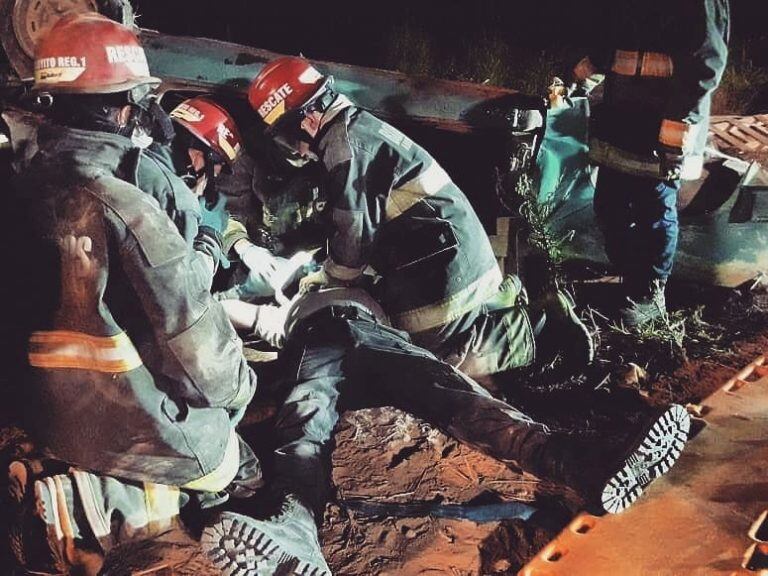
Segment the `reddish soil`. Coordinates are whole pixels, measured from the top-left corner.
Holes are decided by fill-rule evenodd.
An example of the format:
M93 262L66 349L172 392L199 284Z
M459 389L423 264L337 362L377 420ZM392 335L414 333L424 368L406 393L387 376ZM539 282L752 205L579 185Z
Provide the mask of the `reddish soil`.
M322 531L323 549L336 575L392 574L513 575L557 532L562 522L545 526L519 520L498 520L482 523L432 515L408 505L496 502L513 500L548 505L563 502L572 510L580 505L577 497L521 473L460 444L413 417L388 407L344 413L336 434L332 469L338 502L327 509ZM617 434L638 416L648 404L701 401L738 370L768 349L768 326L765 313L754 305L760 298L734 291L710 291L671 286L671 307L691 315L699 305L705 306L696 321L686 320L687 337L681 349L656 340L637 342L636 338L611 329L608 322L593 314L601 342L600 360L582 375L531 376L529 383L517 383L508 392L511 401L557 429L578 429L589 434ZM189 538L179 534L169 541L127 550L110 559L108 574L207 575L216 574ZM7 426L0 433L0 447L5 461L25 448L22 432ZM257 407L247 420L255 435L267 431L275 408L268 403ZM386 506L407 505L398 515L363 513L342 505L351 501ZM583 286L578 287L579 299L587 304L604 301L603 287ZM636 381L627 378L630 361L646 369L649 378Z

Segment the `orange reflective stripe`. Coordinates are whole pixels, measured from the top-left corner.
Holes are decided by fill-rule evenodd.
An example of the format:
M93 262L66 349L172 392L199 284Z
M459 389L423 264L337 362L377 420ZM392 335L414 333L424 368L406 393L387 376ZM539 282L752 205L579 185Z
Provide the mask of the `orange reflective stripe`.
M666 119L662 121L659 136L659 142L663 145L688 151L692 148L697 132L697 125L689 124L683 122Z
M666 54L653 52L644 52L616 50L612 67L612 71L619 75L632 76L638 75L646 77L656 77L667 78L673 76L673 63L671 57Z
M640 76L667 78L673 76L673 63L671 57L666 54L653 52L647 52L643 54Z
M630 51L616 50L612 69L616 74L628 76L634 76L637 72L638 67L639 53L635 51Z
M89 370L108 373L118 373L127 372L143 365L142 360L127 335L122 332L114 336L102 337L71 331L38 331L30 336L30 351L28 355L30 365L41 368L69 368Z

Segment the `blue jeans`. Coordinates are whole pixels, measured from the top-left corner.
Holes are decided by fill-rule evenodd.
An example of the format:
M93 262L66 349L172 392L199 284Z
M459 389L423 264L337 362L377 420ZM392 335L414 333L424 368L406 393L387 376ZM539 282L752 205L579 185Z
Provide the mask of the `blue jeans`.
M333 307L318 312L301 322L292 332L286 350L289 374L295 378L291 392L278 414L276 425L277 443L274 484L278 492L294 493L318 513L323 510L331 492L330 461L334 428L343 409L387 405L399 408L434 425L455 438L504 462L515 462L523 469L545 478L568 481L567 472L576 472L576 467L565 462L574 455L561 438L510 405L491 396L486 390L427 351L412 344L407 334L380 324L348 307Z
M671 273L678 241L678 231L677 196L680 189L680 181L672 182L625 174L602 166L599 171L594 199L594 207L598 223L604 235L606 253L610 261L630 285L643 286L654 280L666 280Z

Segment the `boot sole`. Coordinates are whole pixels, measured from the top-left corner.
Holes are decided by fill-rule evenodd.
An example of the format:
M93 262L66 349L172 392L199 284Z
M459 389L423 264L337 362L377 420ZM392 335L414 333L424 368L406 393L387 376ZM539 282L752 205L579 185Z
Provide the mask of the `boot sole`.
M679 405L672 405L654 420L639 437L618 471L609 478L602 491L601 502L603 509L607 512L613 514L621 513L635 502L649 484L669 471L680 456L687 440L690 428L690 418L685 408Z
M203 531L201 542L204 554L224 576L270 576L277 574L288 576L331 576L331 572L322 566L296 558L283 549L268 535L238 515L230 514Z

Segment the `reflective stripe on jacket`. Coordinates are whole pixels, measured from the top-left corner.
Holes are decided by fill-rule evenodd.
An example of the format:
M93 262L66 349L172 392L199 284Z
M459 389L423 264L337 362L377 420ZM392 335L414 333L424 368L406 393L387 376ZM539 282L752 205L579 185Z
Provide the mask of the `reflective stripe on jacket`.
M478 306L497 290L502 278L488 238L470 203L441 166L421 147L397 129L362 110L350 106L340 111L321 130L317 152L327 171L328 213L332 219L334 231L329 243L329 258L325 266L326 273L341 280L353 280L370 264L382 278L382 301L395 326L413 333L441 326L462 316Z
M603 102L594 109L590 137L599 153L591 155L595 162L635 174L638 159L650 169L659 167L654 152L660 145L681 151L686 157L683 178L695 179L700 176L709 123L712 94L721 80L727 61L730 10L728 0L682 0L675 2L656 0L632 0L626 3L614 3L615 14L606 16L606 48L596 50L578 64L574 70L575 77L589 85L601 74L605 74L605 88ZM626 156L626 166L619 165Z
M24 295L24 301L10 311L11 348L26 343L25 365L9 383L16 386L26 427L52 456L88 470L132 480L181 485L209 475L221 465L230 438L230 414L246 405L253 393L256 380L242 355L240 342L220 305L211 298L203 262L185 243L173 223L150 196L115 176L124 160L101 134L93 131L87 140L62 127L41 141L41 148L29 167L15 182L14 194L7 205L11 239L19 255L11 259L13 274L9 289Z

